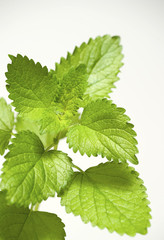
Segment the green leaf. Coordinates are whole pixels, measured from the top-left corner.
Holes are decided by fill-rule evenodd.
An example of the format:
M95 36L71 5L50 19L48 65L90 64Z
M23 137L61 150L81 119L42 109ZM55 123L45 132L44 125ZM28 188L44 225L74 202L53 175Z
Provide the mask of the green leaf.
M117 75L122 64L121 60L122 60L123 56L121 52L122 48L120 45L120 38L117 36L112 37L108 35L103 35L105 36L94 38L96 39L90 39L88 43L82 43L81 47L76 47L72 55L69 52L66 59L61 58L60 64L56 64L56 68L54 72L52 69L52 74L62 81L63 77L69 70L71 66L77 66L80 64L85 64L87 68L86 68L88 76L88 86L85 93L86 97L88 94L92 100L99 98L107 97L111 90L114 86L114 84L118 79Z
M51 78L51 76L49 75L47 67L42 67L40 63L35 64L33 60L29 60L26 56L24 57L19 54L16 56L18 57L10 56L12 63L8 65L8 72L6 73L7 81L7 89L9 92L9 98L13 100L13 106L15 106L17 111L21 113L24 118L34 121L40 126L40 133L43 134L47 131L51 131L54 137L58 134L60 123L58 118L54 111L54 100L58 92L58 85L57 80Z
M60 221L62 220L54 214L43 212L35 212L31 211L27 208L18 208L15 206L8 206L5 199L5 194L4 192L0 192L0 239L3 240L10 240L8 239L17 240L37 240L35 239L44 240L64 240L65 238L64 224Z
M137 142L135 138L136 134L133 129L133 125L127 122L131 119L124 114L125 110L122 108L118 108L110 101L104 99L102 100L98 100L89 104L84 110L82 114L80 124L75 125L70 128L67 134L67 142L69 143L69 147L73 147L73 151L76 152L79 150L82 155L85 153L89 156L93 155L94 156L100 155L103 157L107 157L108 160L114 159L115 160L120 160L124 162L128 160L137 165L138 161L135 155L138 151L136 146Z
M7 104L5 100L2 98L0 98L0 154L3 155L9 143L9 141L11 137L12 130L14 125L14 113L12 111L11 106Z
M35 64L33 60L29 60L26 56L24 57L18 54L17 57L10 56L12 63L8 65L8 72L6 73L7 81L7 89L10 93L9 98L13 100L13 104L16 108L16 111L25 113L29 112L33 110L42 110L50 106L54 99L56 87L55 81L49 76L47 67L42 67L40 63Z
M111 232L115 231L120 234L127 234L133 237L136 233L147 234L147 229L150 225L149 219L151 218L150 213L150 209L148 206L149 202L147 199L146 189L143 185L143 181L138 177L138 173L126 163L106 162L108 163L98 165L98 166L90 168L85 172L75 172L67 188L61 196L61 204L66 207L67 214L71 212L75 215L80 215L83 221L86 223L90 221L93 226L97 226L101 229L106 228Z
M58 193L65 187L68 181L73 173L71 160L65 153L55 150L45 151L42 143L36 134L29 131L22 131L14 138L12 140L13 143L9 147L10 152L5 156L6 160L2 169L3 173L1 177L2 178L1 185L1 190L7 190L7 198L10 203L14 203L20 206L28 206L31 202L34 206L37 202L41 202L44 198L45 201L49 196L54 196L56 191Z

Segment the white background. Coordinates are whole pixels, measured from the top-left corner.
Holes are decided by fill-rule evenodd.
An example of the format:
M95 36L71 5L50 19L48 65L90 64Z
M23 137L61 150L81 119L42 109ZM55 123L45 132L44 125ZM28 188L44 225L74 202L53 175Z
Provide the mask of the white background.
M66 240L80 240L84 239L105 240L128 240L132 239L139 240L152 240L156 239L160 240L164 239L164 171L164 155L163 157L164 143L163 139L164 133L164 114L163 112L164 96L164 1L160 0L112 0L114 1L106 0L69 0L62 1L52 0L27 1L19 0L0 0L0 96L4 96L7 100L7 92L5 88L5 72L9 61L8 54L15 54L20 53L41 62L43 65L47 65L49 69L54 67L54 62L59 61L61 56L66 56L67 51L72 52L75 45L80 45L82 41L87 41L90 37L94 37L105 34L120 35L123 47L124 59L124 65L119 76L121 80L116 83L117 89L110 95L117 105L125 108L135 126L137 134L138 145L140 153L138 155L140 164L135 169L140 172L140 177L144 179L148 194L151 202L152 214L151 228L149 228L148 234L144 236L137 234L134 238L126 236L120 236L115 233L111 234L106 230L101 230L88 224L84 224L79 217L75 217L71 214L66 214L64 207L61 207L59 199L51 198L47 202L43 202L40 209L43 210L57 213L63 220L66 226L65 228L67 235ZM82 157L78 154L74 154L68 148L64 140L59 147L63 151L68 152L73 159L75 163L83 168L100 163L102 159Z

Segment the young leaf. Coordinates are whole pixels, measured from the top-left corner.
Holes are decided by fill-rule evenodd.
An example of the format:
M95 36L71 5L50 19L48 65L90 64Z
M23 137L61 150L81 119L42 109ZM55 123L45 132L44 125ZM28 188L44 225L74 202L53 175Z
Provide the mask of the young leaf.
M60 221L62 220L54 214L43 212L35 212L31 211L27 208L17 208L16 206L12 205L13 206L8 206L5 199L5 194L4 192L0 192L0 239L2 240L6 240L10 239L15 240L37 240L35 239L44 240L64 240L65 238L64 224Z
M82 98L87 86L87 80L86 69L85 65L80 65L76 68L70 68L70 69L67 74L64 75L62 81L59 81L60 90L59 91L59 96L54 100L63 108L63 112L72 110L71 113L79 108L79 101L83 99Z
M80 47L76 47L72 55L69 52L66 59L62 58L60 64L56 64L56 71L51 70L52 74L62 81L64 74L67 73L72 66L77 66L80 64L85 64L87 68L86 68L88 76L88 86L85 93L86 97L88 94L92 100L99 98L107 97L111 90L114 86L114 82L118 80L117 74L119 73L119 70L122 65L121 61L123 57L121 53L122 48L120 45L120 38L116 36L112 37L108 35L103 36L94 39L90 39L88 43L83 43Z
M59 93L57 97L55 97L54 103L52 109L48 108L46 113L45 115L45 111L42 116L40 121L41 125L40 133L42 134L46 132L50 132L55 131L56 135L59 131L63 131L68 128L68 126L78 121L78 116L79 116L77 111L81 103L83 94L86 88L87 80L86 70L84 65L81 65L76 68L70 68L70 69L67 74L64 75L63 80L62 82L59 81L58 85L58 89Z
M82 155L85 153L89 156L96 156L99 154L103 157L107 157L108 160L114 159L115 160L120 160L124 162L128 160L137 165L138 161L135 155L138 151L136 146L137 142L135 138L136 134L132 129L133 125L127 122L131 119L124 114L125 110L122 108L118 108L110 101L104 99L102 100L98 100L87 105L82 114L80 124L75 125L70 128L67 134L67 142L69 143L69 147L73 147L73 151L76 152L79 150Z
M10 105L7 105L6 101L2 98L0 98L0 154L3 155L9 143L9 141L11 137L12 130L14 125L14 113L13 113Z
M68 72L68 73L64 75L63 80L61 83L59 80L58 87L58 91L59 93L57 97L55 97L54 103L52 109L48 108L47 111L42 114L40 122L41 124L40 133L43 134L47 132L53 132L53 130L56 134L60 131L63 131L68 128L68 126L78 121L78 116L79 116L77 111L82 100L82 97L84 92L86 88L87 80L86 70L84 65L81 65L76 68L71 68Z
M98 165L98 166L90 168L85 172L75 172L67 188L61 196L61 204L66 207L67 214L71 212L75 215L80 215L83 221L86 223L90 221L92 225L100 227L101 229L106 228L111 232L115 231L120 234L127 234L133 237L136 233L147 234L147 229L150 225L149 219L151 218L150 213L150 209L148 206L149 202L147 199L146 189L143 185L143 181L138 177L138 173L134 171L134 169L130 167L125 163L107 162L107 163Z
M59 193L61 189L65 187L68 181L73 173L71 160L66 154L59 151L53 150L47 152L45 151L42 143L36 134L29 131L21 131L12 141L13 143L9 147L10 152L5 156L6 160L3 167L2 172L3 170L1 185L1 190L7 190L7 198L10 203L14 203L20 206L28 206L31 202L34 206L37 202L41 202L44 198L45 201L49 196L54 196L55 192Z

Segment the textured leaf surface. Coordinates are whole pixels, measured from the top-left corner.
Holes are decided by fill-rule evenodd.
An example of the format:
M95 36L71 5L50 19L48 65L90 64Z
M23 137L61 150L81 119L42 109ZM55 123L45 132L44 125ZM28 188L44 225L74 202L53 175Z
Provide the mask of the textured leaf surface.
M24 57L18 54L17 57L10 56L12 63L8 65L8 72L6 73L7 81L7 88L10 94L9 97L13 100L13 104L16 108L16 111L21 112L29 112L35 109L43 109L49 107L54 99L56 87L54 80L49 77L48 71L47 67L42 67L40 63L35 64L33 60L29 60L26 56Z
M58 92L58 85L56 80L51 78L48 72L47 67L42 67L40 63L35 64L33 60L29 60L26 56L24 57L18 54L17 57L10 56L12 63L8 65L8 72L6 73L7 81L7 89L9 92L9 98L13 100L13 104L16 108L16 111L20 112L24 117L37 122L36 124L39 124L40 128L41 135L47 131L53 132L54 136L58 134L58 130L60 126L60 122L58 117L55 113L54 100Z
M77 111L82 100L82 97L84 92L86 88L87 80L86 70L84 65L81 65L76 68L70 68L67 74L64 75L63 80L62 82L58 81L58 95L56 96L52 107L47 109L46 112L44 111L40 118L41 118L40 122L41 124L40 133L43 134L47 132L51 133L53 132L57 134L60 131L65 131L68 127L70 125L78 121L78 113Z
M60 218L57 215L44 212L33 212L31 211L27 208L18 208L12 205L13 206L8 206L5 199L5 194L1 192L0 195L0 239L3 240L37 240L35 239L44 240L64 240L65 238L64 224L62 223Z
M62 80L61 82L59 78L59 84L60 88L58 97L54 101L58 103L59 108L63 109L63 115L65 111L67 111L71 113L79 108L79 101L83 99L82 98L87 86L87 78L86 69L85 65L80 65L76 68L71 66L67 74L64 75Z
M70 147L73 147L73 151L76 152L79 150L82 155L85 153L89 156L96 156L99 154L103 157L107 157L108 160L112 160L111 159L124 161L128 160L137 165L138 161L135 155L138 151L136 146L137 142L135 138L136 134L132 129L133 125L127 122L131 119L124 114L125 110L121 108L117 108L111 101L105 100L98 100L89 104L83 111L81 119L80 124L75 125L70 128L67 134L67 141Z
M76 47L72 55L69 52L66 59L62 58L60 64L56 64L56 69L54 73L58 79L62 80L65 73L68 72L71 66L77 66L80 64L85 64L87 68L88 80L88 86L86 90L85 95L89 94L92 100L99 98L107 97L111 90L114 86L114 82L118 80L117 73L118 75L119 70L122 65L121 61L123 57L121 53L122 48L120 45L120 38L116 36L112 37L108 35L103 36L94 39L90 39L88 43L83 43L80 47Z
M40 124L41 122L41 134L54 131L56 134L60 131L63 131L67 129L69 125L73 124L73 123L78 121L78 113L77 111L82 100L82 97L84 92L86 88L87 80L86 70L84 65L81 65L76 68L70 68L67 74L64 75L63 80L62 82L58 81L58 94L55 98L54 103L52 107L47 109L47 112L42 114Z
M28 206L31 202L34 206L37 202L41 202L44 198L45 201L49 196L54 196L55 192L59 192L67 183L73 173L71 160L66 154L59 151L52 151L45 152L43 145L37 135L29 131L23 131L18 134L16 138L12 139L12 144L9 148L10 152L5 156L6 160L3 167L2 172L3 170L1 185L1 190L7 190L7 198L10 203L14 203L20 206Z
M148 206L147 194L145 192L145 188L142 180L138 178L138 173L134 171L134 169L130 167L125 163L108 162L108 163L98 165L98 166L90 168L85 173L77 172L75 173L69 185L67 190L65 190L62 196L61 204L66 207L66 211L69 213L71 212L75 215L80 215L83 221L86 223L90 221L93 226L97 226L101 228L107 228L111 232L115 231L121 234L127 234L133 236L137 233L143 234L147 234L147 229L150 225L149 219L151 218L150 213L150 209Z
M63 131L68 128L68 126L78 118L78 115L76 111L79 107L79 103L86 88L87 80L86 70L84 64L77 67L71 67L67 73L63 75L63 79L62 83L55 77L48 73L47 67L42 67L39 62L35 64L33 60L29 60L26 56L16 55L18 57L10 56L12 63L8 65L8 72L6 73L7 81L7 88L10 94L9 97L13 100L13 104L16 108L16 111L20 112L25 118L36 122L40 127L40 134L51 133L56 137L59 131Z
M11 106L7 104L5 100L2 98L0 98L0 154L3 155L9 143L10 137L11 139L11 134L14 124L14 114L11 109Z

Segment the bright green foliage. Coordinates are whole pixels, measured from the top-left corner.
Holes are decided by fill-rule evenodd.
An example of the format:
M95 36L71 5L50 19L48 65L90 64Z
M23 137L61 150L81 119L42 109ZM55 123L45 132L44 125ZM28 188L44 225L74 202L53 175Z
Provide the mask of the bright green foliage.
M8 64L8 72L6 73L7 81L7 89L10 93L9 98L13 100L13 104L16 108L16 111L20 112L24 112L26 113L31 111L35 109L38 110L43 109L49 107L54 99L55 94L56 86L55 82L49 76L47 67L42 67L40 63L35 64L33 60L29 60L26 56L24 57L18 54L17 57L11 56L12 64Z
M6 74L8 84L7 88L10 94L9 97L13 100L13 104L16 108L16 111L20 112L25 118L36 122L40 127L40 134L44 134L47 132L53 134L55 138L59 132L65 130L72 123L77 120L77 115L76 111L79 107L79 103L81 100L87 84L87 78L85 66L81 65L75 68L71 68L63 77L63 81L61 83L56 77L52 77L45 66L43 69L40 63L35 64L33 60L29 60L26 56L16 55L18 57L10 56L12 63L8 65L8 71Z
M10 152L5 156L6 160L4 164L1 185L1 190L7 190L7 198L10 203L14 203L20 206L28 206L31 202L34 206L37 202L41 202L44 198L45 201L49 196L54 196L56 191L59 193L62 188L64 188L73 173L71 159L64 153L55 150L47 151L49 152L44 151L43 145L37 135L29 131L22 131L12 140L13 144L9 148Z
M18 208L15 206L8 206L5 199L5 193L1 192L0 193L0 239L3 240L37 240L35 239L44 240L64 240L65 238L64 224L62 223L60 218L57 215L44 212L35 212L31 211L27 208Z
M138 161L136 156L138 152L136 134L131 123L123 108L119 108L107 99L118 78L118 74L122 65L122 50L119 37L115 36L104 35L90 40L74 50L73 54L68 53L67 58L62 58L54 70L48 71L47 67L42 67L41 64L20 55L14 56L9 55L11 62L8 66L7 79L7 90L17 113L14 121L14 114L4 99L0 99L0 155L8 148L2 170L0 188L5 192L0 192L0 240L65 240L64 225L56 215L37 211L40 202L56 195L61 198L61 204L65 205L67 213L71 212L75 215L80 215L84 223L91 222L94 227L106 228L111 232L115 231L121 234L126 234L133 236L137 233L146 234L150 223L150 210L146 192L143 182L133 168L129 167L127 161L137 165ZM58 144L66 135L69 147L73 148L74 153L78 151L82 154L106 157L109 161L103 164L90 168L84 172L78 166L74 165L67 154L57 150ZM76 168L79 172L72 172ZM13 136L9 145L11 134ZM25 208L30 206L31 209Z
M80 64L85 64L87 68L86 68L88 76L88 86L86 90L85 95L89 95L92 100L99 98L107 97L111 90L114 86L114 82L118 80L117 74L119 73L119 70L122 65L121 61L123 57L121 52L122 48L120 45L120 38L116 36L112 37L108 35L102 37L98 37L95 39L90 39L88 43L83 43L80 47L76 47L72 55L69 52L66 59L62 58L60 64L56 64L56 70L51 72L56 76L56 78L61 80L63 79L63 75L69 71L70 67L74 66L78 66Z
M89 104L84 110L82 114L80 123L71 127L67 134L67 141L70 147L73 147L73 151L76 152L79 150L82 155L85 153L89 156L96 156L99 154L103 157L107 157L110 161L111 159L124 161L128 160L137 165L138 161L135 155L138 151L136 147L137 142L134 137L136 134L133 129L133 125L127 122L131 119L124 114L125 110L122 108L117 108L111 101L105 100L98 100Z
M58 131L63 131L68 128L68 126L78 121L78 113L77 111L81 103L83 94L86 88L87 81L87 77L85 67L84 65L81 65L76 68L71 68L69 72L65 75L64 76L62 82L58 81L58 95L56 96L52 107L46 109L48 110L44 111L41 117L40 124L41 124L40 133L43 134L47 132L54 132L54 136L55 136L60 132Z
M52 125L53 123L54 132L58 133L56 130L60 128L60 123L58 118L54 110L54 101L55 97L58 93L57 81L56 81L50 77L47 67L42 67L40 63L35 64L33 60L29 60L26 56L24 57L18 54L17 57L10 56L12 63L8 65L8 72L6 73L7 81L7 88L10 94L9 97L13 100L13 104L18 112L25 115L25 117L33 120L38 121L39 126L43 124L42 128L39 132L43 133L47 130L52 131ZM46 120L49 119L49 121Z
M46 132L52 132L55 130L56 134L60 131L62 131L68 128L68 126L78 121L78 113L77 111L81 103L83 94L86 88L87 80L86 70L84 65L81 65L76 68L71 68L68 73L64 75L63 80L58 82L58 94L55 98L55 101L53 106L52 109L48 108L46 114L44 112L41 118L42 120L40 121L41 125L41 134L45 133Z
M146 205L149 203L147 199L146 189L143 185L143 181L138 177L138 173L134 171L134 169L130 167L125 163L108 162L108 163L98 165L98 166L90 168L85 172L76 172L72 178L67 190L63 194L61 204L65 206L67 213L73 212L74 215L80 215L83 221L86 223L90 221L93 226L97 226L101 228L107 228L111 232L115 231L121 234L125 233L133 237L137 233L146 234L148 225L150 226L149 220L151 217L149 213L151 209Z
M6 101L2 98L0 98L0 154L3 155L9 143L9 139L10 140L13 127L14 123L14 114L11 109L11 106L9 105L7 105Z

